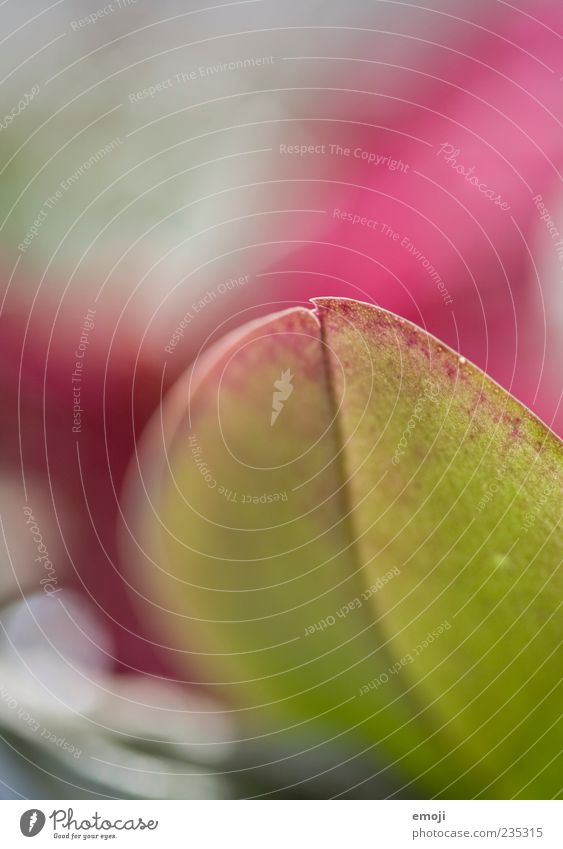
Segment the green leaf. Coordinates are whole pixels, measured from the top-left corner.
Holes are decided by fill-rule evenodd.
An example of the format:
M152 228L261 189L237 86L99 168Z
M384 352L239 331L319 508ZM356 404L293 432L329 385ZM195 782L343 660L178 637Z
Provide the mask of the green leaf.
M553 433L484 374L417 327L375 307L344 299L319 299L314 310L293 309L245 327L205 355L179 383L144 438L139 464L130 475L128 515L143 556L136 548L136 560L155 621L183 664L235 708L247 734L278 740L292 737L330 740L381 761L414 793L448 797L546 797L558 793L559 643L557 612L561 591L555 574L561 557L560 511L561 448Z

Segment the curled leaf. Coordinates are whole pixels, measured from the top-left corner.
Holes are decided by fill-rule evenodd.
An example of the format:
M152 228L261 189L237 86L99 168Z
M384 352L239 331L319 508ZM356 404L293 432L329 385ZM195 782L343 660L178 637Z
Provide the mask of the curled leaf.
M379 759L414 792L445 797L545 797L557 793L558 657L558 566L561 555L560 513L561 451L557 438L536 418L480 371L417 327L377 308L346 299L317 299L314 310L297 308L248 325L214 348L181 379L149 429L129 477L126 536L140 576L137 589L179 659L238 712L248 735L317 735Z

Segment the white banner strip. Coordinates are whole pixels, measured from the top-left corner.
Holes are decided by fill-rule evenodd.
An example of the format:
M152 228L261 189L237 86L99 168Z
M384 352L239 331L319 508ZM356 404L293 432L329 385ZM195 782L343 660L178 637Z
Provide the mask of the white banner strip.
M280 849L374 847L403 849L408 846L465 847L536 847L540 849L559 849L563 844L561 803L544 801L299 801L292 800L268 801L35 801L0 801L1 846L12 847L27 845L32 837L37 847L55 842L62 846L85 841L92 845L110 844L121 847L204 847L243 847L247 849Z

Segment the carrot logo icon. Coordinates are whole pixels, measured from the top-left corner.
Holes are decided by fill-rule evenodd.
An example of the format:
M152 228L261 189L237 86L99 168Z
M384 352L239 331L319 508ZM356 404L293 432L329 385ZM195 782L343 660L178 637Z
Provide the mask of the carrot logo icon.
M45 824L46 818L43 812L37 809L31 809L22 814L20 821L20 829L23 835L29 837L36 836L43 828Z
M293 376L288 368L281 373L281 377L274 382L274 390L272 400L271 427L273 426L282 410L285 402L288 400L293 390L292 380Z

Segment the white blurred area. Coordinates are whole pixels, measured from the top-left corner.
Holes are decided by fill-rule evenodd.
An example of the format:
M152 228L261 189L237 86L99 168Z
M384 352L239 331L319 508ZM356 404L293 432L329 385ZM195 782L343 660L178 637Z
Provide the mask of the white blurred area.
M103 4L81 0L51 4L35 1L1 8L5 31L2 47L3 101L8 106L36 84L40 94L0 137L0 156L5 164L0 183L4 198L0 251L7 273L17 258L16 246L27 232L45 200L93 155L118 138L117 148L84 173L53 208L21 264L20 272L30 269L29 286L69 299L77 290L82 304L105 287L106 298L119 291L130 315L157 322L159 339L169 331L171 319L199 292L205 292L230 276L257 272L290 250L284 238L313 238L322 229L322 216L292 213L291 227L285 210L308 208L307 191L278 174L272 186L272 149L292 136L293 121L316 114L313 101L331 94L314 88L315 78L310 66L304 79L302 62L287 61L286 56L334 54L345 33L356 54L369 56L371 43L384 41L386 32L406 32L406 38L394 39L389 61L412 68L427 39L439 42L455 25L456 15L477 21L487 0L441 0L432 7L446 14L417 14L416 7L425 3L355 2L343 4L335 0L281 4L270 0L244 0L228 3L132 0L111 3L113 11L81 26L77 23L105 8ZM374 80L391 95L403 85L391 66L354 66L354 83L359 88L372 89ZM222 66L255 58L272 60L259 66L223 71ZM299 141L314 140L320 127L313 120L299 130ZM377 117L385 124L384 110L395 111L398 105L391 98L379 100ZM165 84L157 93L131 101L143 90ZM182 75L196 75L196 81L177 81ZM280 212L272 211L271 197L275 194ZM317 84L323 86L324 71L321 64ZM266 242L266 252L251 248Z
M115 794L151 798L215 798L228 794L221 778L208 772L231 758L236 741L235 730L227 712L210 698L165 681L137 675L117 676L112 674L112 646L93 605L67 589L51 598L40 591L10 605L2 611L0 645L0 726L40 751L57 773L61 768L71 771L79 787L98 785Z
M2 614L3 637L0 643L0 660L9 691L9 696L38 718L46 722L59 721L64 724L72 723L74 717L91 711L103 696L111 664L111 648L106 631L100 627L95 611L79 596L66 589L50 597L41 592L28 595L20 601L13 602ZM4 698L4 716L9 715L5 712L10 702Z

